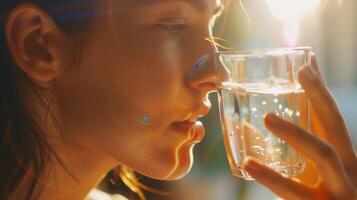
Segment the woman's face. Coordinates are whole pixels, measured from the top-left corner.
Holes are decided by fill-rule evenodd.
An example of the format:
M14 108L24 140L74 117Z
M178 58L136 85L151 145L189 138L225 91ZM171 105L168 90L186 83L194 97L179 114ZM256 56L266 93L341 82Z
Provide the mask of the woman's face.
M190 170L192 163L192 147L201 140L204 134L204 127L196 119L207 114L210 108L210 103L206 95L215 89L215 75L213 63L211 58L206 59L204 55L212 53L214 47L204 38L210 36L209 25L219 5L214 0L152 0L148 1L130 0L108 0L97 3L93 26L88 32L88 39L84 46L84 50L79 67L72 68L63 75L59 88L60 104L63 111L64 127L67 131L73 133L69 137L75 144L91 150L103 153L123 164L147 176L158 179L176 179L182 177ZM202 58L207 61L200 65L195 64Z

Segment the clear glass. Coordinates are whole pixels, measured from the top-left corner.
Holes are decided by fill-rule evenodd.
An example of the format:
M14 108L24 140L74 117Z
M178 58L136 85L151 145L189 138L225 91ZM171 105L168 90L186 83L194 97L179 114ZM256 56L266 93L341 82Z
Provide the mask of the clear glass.
M224 51L215 53L216 63L219 80L218 85L218 98L222 130L229 163L233 175L248 180L252 180L252 178L243 168L243 162L247 156L253 157L276 171L289 177L292 177L303 171L305 164L305 159L291 147L282 140L276 137L264 127L263 118L265 114L271 112L281 117L286 119L304 129L310 130L310 108L309 101L297 79L298 70L303 66L310 65L311 61L311 50L309 47L285 48L251 52L244 52Z

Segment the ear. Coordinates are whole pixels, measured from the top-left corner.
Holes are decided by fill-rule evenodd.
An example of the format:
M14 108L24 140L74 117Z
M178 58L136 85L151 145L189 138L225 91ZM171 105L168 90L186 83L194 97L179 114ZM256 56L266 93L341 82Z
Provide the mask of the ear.
M22 3L13 9L9 15L5 28L6 32L6 38L8 46L15 62L22 71L34 81L43 82L48 82L52 80L62 71L66 64L69 57L67 49L69 44L68 40L62 32L58 28L53 20L45 11L33 4L27 3Z

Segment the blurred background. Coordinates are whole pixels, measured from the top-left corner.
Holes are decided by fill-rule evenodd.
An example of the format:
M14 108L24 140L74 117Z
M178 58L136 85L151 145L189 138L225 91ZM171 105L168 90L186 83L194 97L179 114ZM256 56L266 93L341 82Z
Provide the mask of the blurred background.
M222 16L218 20L214 28L215 36L220 37L226 40L225 45L240 50L247 50L294 46L311 46L317 57L322 75L335 97L346 119L352 134L355 147L357 143L357 123L354 123L357 117L357 0L345 0L341 1L335 0L326 1L322 0L244 0L240 2L236 0L232 0L225 13L226 19ZM251 181L246 181L233 177L230 172L225 152L219 119L216 94L211 94L210 98L213 105L211 112L203 121L207 130L206 137L195 149L195 162L194 167L190 174L182 180L174 183L173 187L177 200L269 200L278 199L275 195L263 187Z

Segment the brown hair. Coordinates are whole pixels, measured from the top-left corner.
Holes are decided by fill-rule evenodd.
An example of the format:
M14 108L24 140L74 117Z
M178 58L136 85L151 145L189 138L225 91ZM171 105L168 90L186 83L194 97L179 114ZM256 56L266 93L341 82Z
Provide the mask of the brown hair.
M22 101L23 97L22 88L25 87L35 92L44 90L30 81L27 77L14 63L8 48L1 48L0 51L0 199L7 199L19 185L26 175L31 175L30 187L27 189L26 199L32 199L38 182L37 177L41 177L47 164L55 160L60 161L46 139L45 136L29 111L25 107ZM88 1L76 1L76 5L66 0L33 0L25 2L33 3L45 9L55 20L58 26L66 33L73 34L75 30L83 30L88 23L88 6L82 8L81 12L70 10L69 8L74 7L78 8L79 4L88 5ZM0 45L6 45L4 26L5 28L6 17L16 5L24 2L19 0L6 1L1 3L0 12ZM50 103L50 96L38 95L38 100L42 103L44 107L48 107ZM80 45L77 45L76 53L80 54ZM66 8L62 5L71 5ZM73 17L75 12L77 17Z

